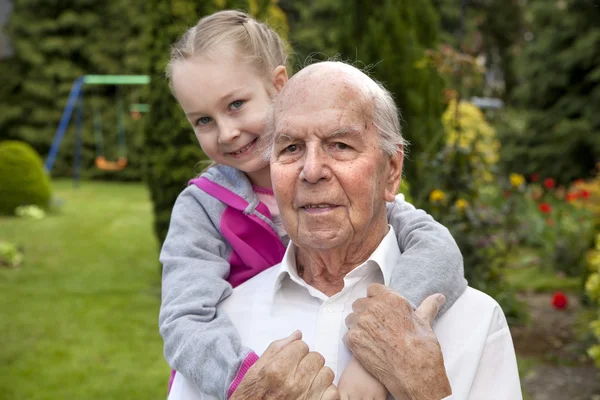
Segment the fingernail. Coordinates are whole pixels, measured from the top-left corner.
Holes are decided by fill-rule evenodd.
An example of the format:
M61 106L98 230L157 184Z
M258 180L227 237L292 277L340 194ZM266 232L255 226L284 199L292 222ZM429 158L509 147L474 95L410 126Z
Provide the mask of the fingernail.
M445 304L446 300L445 296L442 294L438 294L436 298L436 300L440 308Z

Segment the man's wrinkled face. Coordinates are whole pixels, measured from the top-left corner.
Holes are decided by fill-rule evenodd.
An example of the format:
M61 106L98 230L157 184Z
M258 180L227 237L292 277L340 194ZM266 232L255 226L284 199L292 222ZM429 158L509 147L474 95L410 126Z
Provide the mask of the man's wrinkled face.
M271 179L285 228L293 242L301 247L329 249L363 240L381 215L385 215L385 201L392 201L396 192L402 165L402 157L389 157L382 153L377 132L371 120L371 101L346 82L340 82L320 85L316 82L295 90L284 91L274 109L274 144L271 159Z

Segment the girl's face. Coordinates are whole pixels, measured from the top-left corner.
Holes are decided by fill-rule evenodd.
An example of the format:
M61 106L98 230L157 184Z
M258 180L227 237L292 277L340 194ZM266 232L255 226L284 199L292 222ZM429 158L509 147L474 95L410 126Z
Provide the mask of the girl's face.
M269 162L264 160L257 144L257 140L264 132L266 113L272 101L272 95L281 89L287 78L285 67L278 67L273 73L271 85L249 65L241 61L230 52L224 52L217 57L198 56L175 64L172 71L172 81L175 94L188 119L205 154L215 162L233 167L246 173L253 184L259 186L270 187Z

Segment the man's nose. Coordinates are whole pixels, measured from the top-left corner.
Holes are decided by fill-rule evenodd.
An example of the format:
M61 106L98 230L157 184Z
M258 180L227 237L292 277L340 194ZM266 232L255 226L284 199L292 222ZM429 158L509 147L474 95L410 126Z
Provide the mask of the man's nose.
M300 175L301 179L309 183L317 183L322 180L327 180L331 173L329 168L327 156L323 150L318 146L314 146L314 147L306 149L303 166Z
M219 129L218 144L228 144L234 141L238 137L240 136L240 131L236 125L230 122L224 122L219 125Z

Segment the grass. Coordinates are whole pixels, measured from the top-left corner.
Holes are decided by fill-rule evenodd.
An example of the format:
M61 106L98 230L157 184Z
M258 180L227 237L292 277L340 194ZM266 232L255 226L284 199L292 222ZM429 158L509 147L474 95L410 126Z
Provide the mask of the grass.
M59 213L49 215L42 220L0 217L0 238L18 243L24 248L25 262L21 268L12 270L0 267L0 335L2 342L0 353L0 391L2 399L165 399L169 369L162 356L162 343L157 328L160 286L157 243L153 236L151 206L144 184L83 182L80 189L74 190L68 180L53 183L55 194L65 202Z
M568 277L557 273L550 268L544 268L540 262L540 257L538 253L535 249L521 247L516 249L512 252L512 256L508 261L508 267L502 270L504 282L513 289L520 292L548 292L561 291L577 293L581 291L582 283L580 276Z
M581 291L581 277L567 277L561 276L551 271L545 270L538 266L530 266L516 269L505 269L503 272L503 278L508 285L518 291L549 292L558 291L573 292L577 292Z

